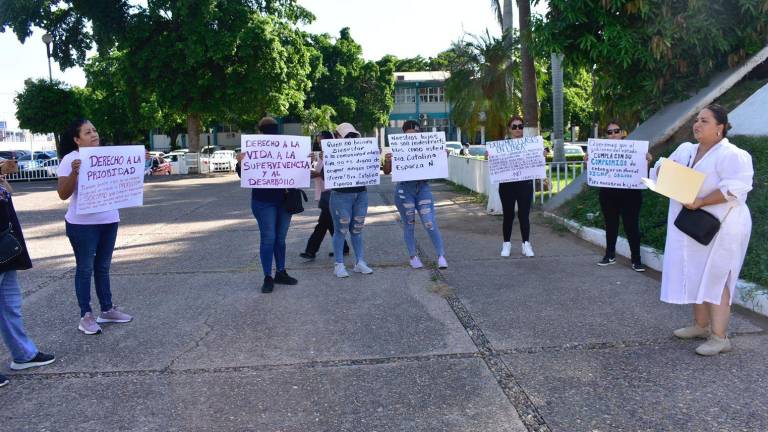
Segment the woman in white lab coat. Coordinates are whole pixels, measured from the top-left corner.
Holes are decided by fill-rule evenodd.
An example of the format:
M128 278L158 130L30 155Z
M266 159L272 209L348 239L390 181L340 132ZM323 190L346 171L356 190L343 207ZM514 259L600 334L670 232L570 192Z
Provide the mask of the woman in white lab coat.
M694 202L684 206L693 210L701 208L721 220L720 230L709 244L704 246L678 229L674 224L683 204L670 199L661 291L661 300L668 303L681 304L693 304L694 322L692 326L679 329L673 333L681 339L707 338L706 342L696 349L696 353L707 356L731 351L731 343L726 334L730 316L730 304L736 288L736 284L746 253L751 232L752 221L746 202L748 192L752 189L753 169L751 156L745 151L730 143L726 137L728 126L727 113L720 105L710 105L698 113L692 130L699 144L682 143L669 158L705 174L706 178ZM650 174L655 178L658 173L658 162Z

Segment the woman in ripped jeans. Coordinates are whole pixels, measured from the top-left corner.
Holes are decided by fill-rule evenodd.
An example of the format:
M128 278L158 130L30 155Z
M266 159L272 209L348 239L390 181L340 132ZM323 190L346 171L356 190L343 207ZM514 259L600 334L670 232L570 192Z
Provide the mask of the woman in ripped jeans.
M351 187L332 189L330 197L330 209L334 227L333 238L333 245L335 261L334 274L341 279L349 276L344 263L344 256L343 251L346 234L349 233L356 260L353 271L357 273L370 274L374 271L365 263L362 231L364 227L368 206L368 196L366 186ZM338 138L360 138L359 132L350 123L342 123L337 126L335 134Z
M415 269L422 268L423 265L417 253L415 238L415 225L417 213L435 248L438 259L438 267L442 269L447 268L447 263L442 238L435 218L434 207L434 200L428 180L398 182L395 186L394 200L401 217L404 233L404 238L409 254L411 267ZM413 120L408 120L403 124L403 133L420 133L419 124ZM384 173L388 175L391 171L391 154L387 154L385 158Z

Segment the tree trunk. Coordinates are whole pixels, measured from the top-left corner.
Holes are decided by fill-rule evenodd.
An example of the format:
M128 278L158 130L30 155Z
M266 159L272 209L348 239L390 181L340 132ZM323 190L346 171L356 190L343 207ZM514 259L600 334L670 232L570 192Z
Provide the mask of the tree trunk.
M60 161L62 159L64 155L62 153L63 151L61 146L60 137L59 133L53 133L55 142L56 152L57 150L57 155Z
M534 61L533 56L529 47L532 41L532 37L530 25L531 15L530 0L517 0L519 16L519 22L521 38L521 65L522 97L524 120L524 136L534 136L539 134L537 87Z
M512 29L513 25L513 17L512 0L504 0L502 12L503 18L502 30L505 32Z
M190 152L199 153L201 149L200 144L201 118L200 114L196 113L190 113L187 117L187 137L189 150Z
M552 141L554 148L554 162L565 162L564 145L564 122L563 89L563 71L562 67L563 55L561 54L552 53L551 57L553 102L552 101L553 121ZM574 142L577 139L573 138Z

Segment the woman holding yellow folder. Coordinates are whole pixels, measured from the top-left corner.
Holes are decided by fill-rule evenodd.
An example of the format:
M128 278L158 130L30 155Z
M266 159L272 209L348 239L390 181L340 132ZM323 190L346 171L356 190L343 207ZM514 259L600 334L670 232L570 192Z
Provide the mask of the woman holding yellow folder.
M661 289L661 300L668 303L681 304L693 304L694 322L692 326L675 330L674 335L682 339L707 338L706 342L696 349L697 354L708 356L730 351L732 347L726 333L729 324L731 299L735 293L736 284L746 253L751 232L752 221L746 202L748 192L752 189L753 171L751 156L745 151L730 143L726 137L728 126L727 112L720 105L710 105L698 113L692 130L699 144L683 143L670 155L670 159L705 174L705 180L693 202L684 206L690 210L702 209L717 218L721 224L718 232L707 245L701 244L675 226L674 222L683 209L683 204L670 199ZM651 171L652 179L656 181L660 160Z

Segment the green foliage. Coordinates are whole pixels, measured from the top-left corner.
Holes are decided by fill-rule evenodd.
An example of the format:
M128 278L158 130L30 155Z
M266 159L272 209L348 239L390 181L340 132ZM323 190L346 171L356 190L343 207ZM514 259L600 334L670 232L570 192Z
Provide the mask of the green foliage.
M313 87L309 90L304 106L304 111L323 106L329 106L335 113L331 120L336 123L349 122L353 124L363 133L386 123L393 104L394 75L396 60L391 56L387 56L376 62L363 60L362 47L352 38L348 28L344 28L334 42L328 34L311 35L312 48L310 76L314 76Z
M567 130L569 125L580 126L579 138L584 141L588 136L593 119L594 108L592 102L592 77L586 68L573 65L565 65L563 72L563 94L564 124ZM551 129L553 125L552 98L552 90L551 79L548 72L538 74L538 81L543 90L540 100L541 128Z
M56 81L50 82L44 79L33 80L27 78L23 91L15 96L16 116L22 129L28 129L34 133L62 133L67 125L77 118L85 116L82 93L69 87L64 82Z
M312 136L321 131L333 131L337 125L331 120L336 114L332 107L326 105L319 107L311 107L303 112L301 119L304 126L304 133L308 135Z
M456 55L452 48L439 53L436 57L430 57L426 59L419 55L411 58L398 59L396 60L395 71L400 72L438 71L449 70L450 66L456 59Z
M485 35L471 37L454 43L452 50L456 60L447 67L451 74L446 83L446 96L453 105L451 115L454 123L472 136L484 125L486 129L486 136L488 140L504 138L506 128L506 122L510 115L520 112L521 103L520 88L519 45L517 36L512 35L502 38L492 37L487 31ZM486 116L483 120L481 112Z
M768 2L761 0L712 1L695 0L549 0L550 11L545 20L537 21L535 33L540 52L565 52L565 62L590 69L596 78L595 91L597 102L601 107L602 124L612 117L617 117L625 124L631 124L648 117L666 104L684 98L690 91L705 86L713 73L739 63L764 46L768 33Z
M750 153L752 157L755 174L753 188L748 197L747 203L753 218L751 239L741 277L764 286L768 286L768 244L764 240L768 235L768 219L762 216L768 213L768 138L732 137L731 142ZM667 217L669 200L661 195L648 191L643 191L643 204L640 217L640 228L642 235L642 242L663 252L665 244ZM605 227L601 212L596 188L589 188L566 204L563 210L565 216L587 226ZM595 217L590 220L586 215L592 213Z

